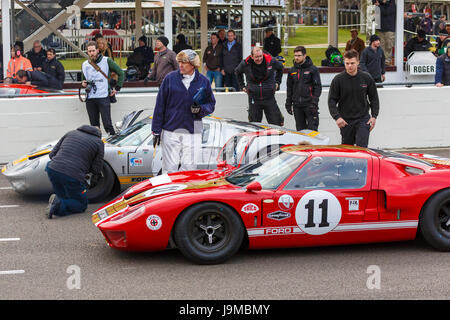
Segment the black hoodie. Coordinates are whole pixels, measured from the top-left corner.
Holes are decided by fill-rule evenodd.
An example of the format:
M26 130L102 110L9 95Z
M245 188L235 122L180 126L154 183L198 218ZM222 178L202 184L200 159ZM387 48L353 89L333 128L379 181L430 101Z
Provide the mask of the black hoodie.
M311 106L312 103L317 105L322 89L320 75L318 68L314 66L312 60L307 56L303 64L298 64L294 62L294 66L289 71L287 79L287 89L286 108L291 108L292 105L298 107L306 107Z
M83 183L87 173L99 174L103 168L104 148L104 144L101 139L101 131L96 127L84 125L77 129L70 131L64 135L53 149L49 155L51 160L48 166L52 169L71 177Z

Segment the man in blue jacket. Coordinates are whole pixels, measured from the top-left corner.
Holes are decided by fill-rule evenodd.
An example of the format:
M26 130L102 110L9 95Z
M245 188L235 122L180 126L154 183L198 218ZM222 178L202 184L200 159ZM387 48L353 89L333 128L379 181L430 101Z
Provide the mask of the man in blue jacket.
M154 148L161 143L162 149L162 174L178 171L178 166L180 171L195 170L201 151L202 118L214 112L216 102L208 79L197 71L201 64L199 56L192 49L185 49L178 53L176 57L180 69L173 71L166 75L161 85L158 93L152 121L153 142ZM193 99L201 91L203 96L199 99Z

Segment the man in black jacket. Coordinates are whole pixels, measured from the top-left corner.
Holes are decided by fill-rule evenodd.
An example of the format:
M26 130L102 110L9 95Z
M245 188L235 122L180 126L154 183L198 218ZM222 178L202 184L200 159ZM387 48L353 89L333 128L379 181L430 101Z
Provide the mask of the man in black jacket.
M344 57L345 70L334 77L329 90L328 103L330 114L335 121L341 132L342 144L355 145L362 147L367 147L368 145L370 131L374 129L377 117L379 113L379 102L376 84L372 77L369 73L358 70L359 60L357 52L353 49L345 52Z
M17 73L17 82L23 84L28 84L35 85L42 88L49 88L57 90L62 90L62 85L57 79L50 75L39 71L29 71L19 70Z
M243 53L241 44L236 41L236 35L234 30L229 30L227 33L227 41L223 45L223 66L222 73L225 87L233 87L237 91L239 91L239 86L235 71L236 68L242 60Z
M56 78L61 85L61 89L65 79L65 70L63 66L56 58L56 53L55 49L51 48L47 50L47 58L44 62L42 66L42 71L47 74L52 76L52 77Z
M287 96L285 105L287 112L295 117L296 127L297 131L308 129L317 131L319 123L319 111L318 104L322 89L319 70L313 64L312 60L306 54L306 50L303 46L299 46L294 49L294 65L289 71L287 79Z
M412 52L417 51L428 51L431 46L432 48L432 44L426 39L426 34L424 30L418 30L417 35L417 36L409 40L405 46L404 51L404 57L408 57Z
M370 45L364 49L361 55L360 60L360 66L361 70L369 73L377 83L385 82L385 55L380 45L380 38L375 34L370 37Z
M262 122L263 110L269 124L283 125L283 118L275 99L275 91L279 90L282 79L283 69L282 64L270 55L264 53L260 47L253 47L251 55L241 62L235 70L238 80L240 88L248 94L249 100L249 122ZM247 85L245 85L244 78L244 73L246 77Z
M91 183L98 179L103 167L104 149L104 144L101 139L101 132L99 128L87 125L83 125L77 129L66 133L58 142L49 155L51 160L47 165L46 170L53 187L54 192L49 199L49 204L46 211L47 216L50 220L54 216L65 216L74 213L80 213L86 210L88 202L86 193L87 189L85 178L88 173L93 173Z
M270 27L265 30L265 36L264 40L263 49L269 53L274 57L278 57L282 50L281 47L281 42L279 38L275 36L273 32L273 28Z
M46 49L45 51L42 47L41 41L37 40L33 42L33 49L27 52L27 57L30 61L32 65L34 71L42 71L42 66L46 58Z

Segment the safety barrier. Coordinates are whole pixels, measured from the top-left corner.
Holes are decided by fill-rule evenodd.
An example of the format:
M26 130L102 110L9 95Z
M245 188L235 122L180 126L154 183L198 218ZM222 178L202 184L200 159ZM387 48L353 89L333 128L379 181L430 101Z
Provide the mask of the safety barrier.
M375 129L371 134L369 146L380 148L404 148L439 147L450 146L450 127L448 123L450 116L450 87L436 88L430 87L396 88L382 88L378 90L380 99L381 109ZM68 97L0 99L0 163L8 162L20 156L41 144L58 139L65 133L83 124L89 123L85 105L79 101L77 95ZM135 93L118 95L118 102L112 105L112 116L113 122L119 121L125 113L141 108L148 109L145 114L152 115L156 99L156 93ZM237 93L215 93L217 104L214 116L230 118L246 121L248 101L245 92ZM319 128L322 133L330 137L332 144L340 144L340 133L334 121L329 114L327 103L329 89L325 88L320 99L319 107L320 113L320 123ZM276 93L277 102L285 118L285 127L295 129L295 122L293 116L288 115L284 107L286 96L285 90Z

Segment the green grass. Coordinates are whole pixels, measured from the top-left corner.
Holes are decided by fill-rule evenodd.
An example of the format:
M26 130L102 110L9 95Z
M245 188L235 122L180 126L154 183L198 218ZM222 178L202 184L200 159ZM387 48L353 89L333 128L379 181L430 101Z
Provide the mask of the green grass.
M325 27L297 27L296 29L295 36L289 38L288 42L288 46L296 46L301 45L305 46L322 44L327 47L328 39L328 29ZM316 66L321 66L321 60L325 58L325 53L326 47L322 48L307 48L307 54L312 60ZM61 59L60 61L66 70L81 70L81 66L85 59L80 58L78 59ZM344 43L350 39L350 29L339 28L338 33L338 37L339 43ZM293 48L288 48L288 55L284 55L284 50L281 54L286 59L285 67L291 67L293 64ZM126 69L127 57L122 58L116 57L114 62L118 63L121 68ZM339 48L343 54L344 47L339 47ZM364 35L360 36L364 40Z

